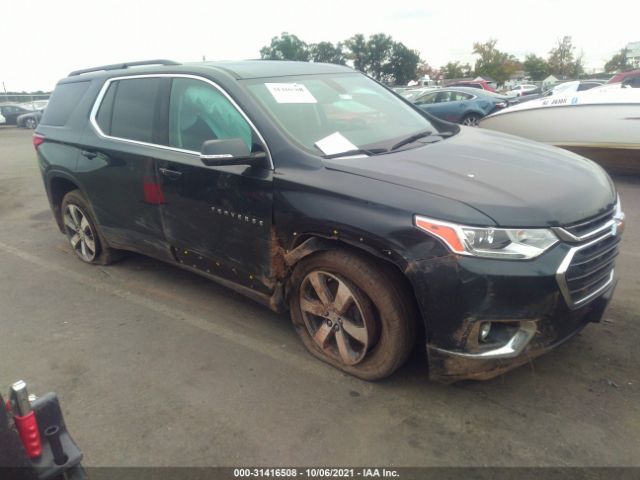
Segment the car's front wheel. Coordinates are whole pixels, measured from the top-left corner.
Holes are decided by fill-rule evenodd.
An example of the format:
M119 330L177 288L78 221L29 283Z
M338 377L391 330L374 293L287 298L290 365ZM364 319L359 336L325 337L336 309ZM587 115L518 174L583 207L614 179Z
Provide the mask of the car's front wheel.
M107 245L96 227L96 223L89 203L78 189L67 193L64 197L61 206L61 213L65 231L73 251L79 259L87 263L105 265L113 262L120 258L120 253Z
M27 118L26 120L25 118L24 124L27 128L31 129L35 129L37 126L37 121L33 118Z
M389 376L405 362L413 347L415 336L415 310L398 274L357 253L343 250L332 250L314 254L303 260L296 266L291 279L290 305L292 321L305 346L313 355L338 368L357 377L368 380L377 380Z

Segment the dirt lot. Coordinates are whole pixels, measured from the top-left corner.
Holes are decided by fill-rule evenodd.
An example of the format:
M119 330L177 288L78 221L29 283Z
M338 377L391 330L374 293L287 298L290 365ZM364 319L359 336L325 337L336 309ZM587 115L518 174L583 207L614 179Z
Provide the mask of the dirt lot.
M363 383L317 361L304 351L285 316L280 316L202 278L136 254L111 267L89 267L75 258L52 220L31 143L31 132L12 128L0 128L0 385L5 394L10 382L23 377L37 394L55 389L61 397L69 427L85 453L86 465L391 465L395 466L450 465L640 465L640 179L616 178L629 222L617 268L620 283L605 321L588 327L571 342L527 366L485 383L468 382L447 386L427 382L424 364L416 359L387 382Z

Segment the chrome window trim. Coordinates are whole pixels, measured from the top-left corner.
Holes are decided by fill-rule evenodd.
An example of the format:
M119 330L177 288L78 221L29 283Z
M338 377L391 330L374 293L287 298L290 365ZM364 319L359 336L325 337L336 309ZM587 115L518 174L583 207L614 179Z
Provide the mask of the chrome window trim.
M617 235L611 229L610 232L587 243L577 246L571 248L561 263L556 273L556 280L559 286L562 295L570 309L576 309L583 305L607 289L612 283L614 279L614 273L615 269L611 270L608 280L599 288L590 294L576 301L572 299L566 279L566 273L576 253L597 243L611 236Z
M273 160L267 143L261 133L242 109L226 91L216 83L204 77L191 74L140 74L138 75L113 77L106 80L94 102L90 115L90 124L97 135L101 138L145 146L194 155L200 157L200 152L168 146L107 135L101 130L96 120L96 116L108 89L112 82L123 80L146 78L188 78L201 81L212 86L222 94L236 109L247 122L258 137L265 147L271 170L275 170Z

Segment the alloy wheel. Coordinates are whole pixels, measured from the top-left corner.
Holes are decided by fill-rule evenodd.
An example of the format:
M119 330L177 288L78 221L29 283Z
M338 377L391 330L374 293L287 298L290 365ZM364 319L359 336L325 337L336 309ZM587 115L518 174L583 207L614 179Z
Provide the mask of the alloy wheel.
M478 117L471 115L463 119L463 120L462 124L468 126L477 126L479 121Z
M309 334L315 343L319 347L326 353L346 365L356 365L364 359L371 345L375 332L375 320L366 316L358 299L358 295L353 287L346 281L331 273L315 270L306 275L301 285L300 292L300 306L305 325Z
M30 129L35 129L37 125L35 119L31 118L27 118L25 121L25 126Z
M75 253L83 260L87 262L92 262L96 256L96 235L87 219L87 215L83 212L81 208L73 204L68 204L65 209L63 218L68 238Z

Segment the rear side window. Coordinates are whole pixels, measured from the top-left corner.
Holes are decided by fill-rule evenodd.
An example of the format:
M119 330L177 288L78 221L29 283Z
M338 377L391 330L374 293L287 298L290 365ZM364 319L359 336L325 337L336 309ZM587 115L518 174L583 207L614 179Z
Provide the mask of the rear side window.
M153 139L153 128L156 105L161 82L161 78L138 78L118 81L111 117L111 136L151 143Z
M60 126L64 126L88 89L91 82L87 81L82 82L68 83L58 85L52 95L41 121L42 125Z

